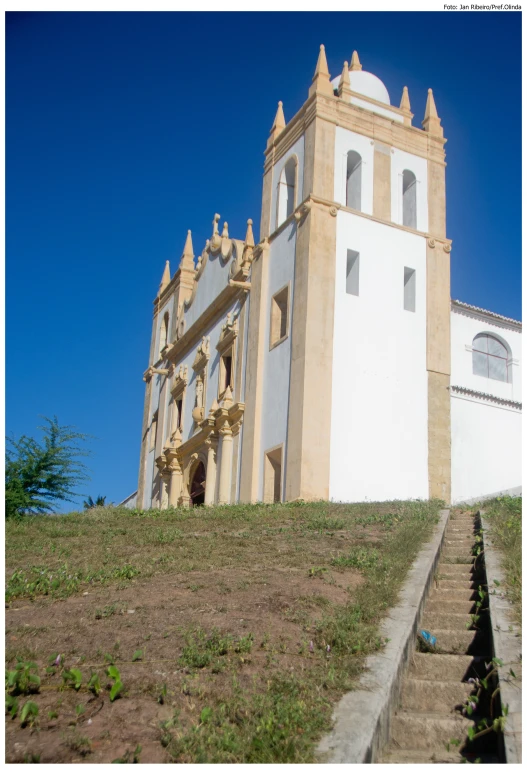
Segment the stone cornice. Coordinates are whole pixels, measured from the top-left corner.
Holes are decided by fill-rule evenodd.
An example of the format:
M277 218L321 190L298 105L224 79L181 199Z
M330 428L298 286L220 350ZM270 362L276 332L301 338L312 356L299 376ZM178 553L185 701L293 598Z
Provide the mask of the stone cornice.
M522 409L522 403L508 399L507 399L460 386L454 385L450 385L450 391L460 395L466 395L493 403L506 406L520 410Z
M443 147L447 140L413 126L408 126L392 118L374 112L334 96L314 94L304 104L282 131L276 140L268 145L265 152L266 158L264 168L265 172L286 154L315 118L320 118L336 125L399 149L436 162L443 164L445 155ZM405 112L394 106L390 106L354 92L355 97L403 116Z
M321 206L329 211L330 215L336 216L339 210L344 212L363 217L372 221L404 231L429 240L429 247L441 246L446 254L451 252L452 240L434 235L429 232L422 232L403 225L392 222L345 206L335 201L325 199L312 194L306 197L298 206L293 214L292 214L284 221L280 225L268 238L269 244L286 228L295 220L297 221L306 215L310 208L313 204ZM260 248L259 244L255 249Z
M457 300L451 300L451 307L452 311L457 313L462 314L479 319L486 320L495 325L500 325L507 328L521 332L522 328L522 322L515 320L476 306Z

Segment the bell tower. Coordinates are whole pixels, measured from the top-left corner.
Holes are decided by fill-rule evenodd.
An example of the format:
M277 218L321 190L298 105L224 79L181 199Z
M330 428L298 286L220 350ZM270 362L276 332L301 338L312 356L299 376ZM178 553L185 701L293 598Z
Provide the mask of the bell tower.
M246 372L246 404L240 487L240 500L262 500L268 476L279 482L283 499L379 500L438 497L450 502L450 242L446 237L444 136L432 93L429 89L422 129L413 125L408 89L404 86L399 107L394 106L381 79L363 69L356 51L338 76L331 81L325 50L322 45L305 104L288 123L280 102L265 151L260 242L252 263L250 316ZM281 317L280 337L273 335L276 309Z

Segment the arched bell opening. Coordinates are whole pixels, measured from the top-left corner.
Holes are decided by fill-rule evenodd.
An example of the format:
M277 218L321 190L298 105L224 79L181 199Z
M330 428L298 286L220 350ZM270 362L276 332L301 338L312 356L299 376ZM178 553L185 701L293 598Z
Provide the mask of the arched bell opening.
M190 505L193 506L203 505L205 500L205 492L206 472L205 467L202 461L199 461L191 477L190 488Z

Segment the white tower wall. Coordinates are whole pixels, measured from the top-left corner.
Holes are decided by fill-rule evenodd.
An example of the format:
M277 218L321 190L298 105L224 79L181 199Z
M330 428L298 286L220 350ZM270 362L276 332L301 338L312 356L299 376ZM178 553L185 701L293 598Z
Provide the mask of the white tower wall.
M332 398L330 499L341 501L351 501L428 498L428 425L426 347L426 238L340 210L337 217L337 246ZM359 296L346 293L347 250L359 252ZM404 267L415 270L415 313L404 309Z

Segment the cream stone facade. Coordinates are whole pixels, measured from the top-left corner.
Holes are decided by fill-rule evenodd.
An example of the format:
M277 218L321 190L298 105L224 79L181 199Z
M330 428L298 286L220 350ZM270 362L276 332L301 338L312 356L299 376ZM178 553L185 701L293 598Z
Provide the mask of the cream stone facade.
M196 261L190 231L175 275L166 264L154 309L149 365L144 374L146 385L137 503L140 508L304 499L351 501L439 497L447 503L519 486L520 480L521 366L521 324L450 299L450 242L446 232L445 139L431 89L421 129L412 125L409 90L404 86L399 107L393 106L382 80L363 70L356 51L339 76L331 81L323 45L305 104L287 124L281 101L266 146L259 242L255 241L250 218L244 239L231 237L227 223L214 214L210 236Z

